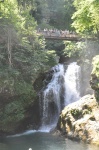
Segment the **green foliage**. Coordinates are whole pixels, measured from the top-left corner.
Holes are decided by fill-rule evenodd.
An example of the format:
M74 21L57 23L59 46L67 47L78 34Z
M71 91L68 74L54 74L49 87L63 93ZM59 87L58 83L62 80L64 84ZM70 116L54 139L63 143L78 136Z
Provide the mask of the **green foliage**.
M40 23L38 27L40 27L41 30L42 28L42 30L47 28L48 29L54 29L54 27L49 24L46 24L45 22L41 22L43 23Z
M90 113L92 112L92 108L85 104L83 107L83 112L86 112L87 114L87 110L89 114Z
M98 35L99 29L99 1L95 0L80 0L82 1L75 0L74 3L75 9L76 7L76 11L73 15L72 19L74 19L73 26L74 27L75 27L77 32L88 33L93 33Z
M72 22L71 17L74 11L74 8L72 2L73 4L73 0L60 0L62 1L58 0L47 0L48 5L50 12L51 16L50 14L50 19L49 23L50 25L55 27L56 28L64 30L65 29L71 29L71 25L70 25Z
M39 73L41 73L45 71L51 67L52 65L56 64L56 57L57 57L54 51L47 51L45 48L45 41L43 37L37 35L36 30L37 23L31 14L31 9L36 9L35 1L31 0L27 1L27 0L24 1L18 0L18 4L16 0L6 0L2 3L0 3L0 58L0 97L2 96L1 100L0 111L0 130L4 131L6 128L6 131L10 131L15 130L19 124L19 122L23 120L25 116L26 108L33 103L33 102L37 95L36 94L33 89L33 83L37 77Z
M72 22L73 22L71 18L73 14L75 11L74 5L73 4L74 0L64 0L64 10L65 8L64 13L65 27L66 29L71 30L72 29L73 31L73 28L71 26Z
M11 132L17 128L20 123L25 117L25 113L28 106L32 104L30 103L33 103L33 100L35 96L35 92L33 90L31 94L30 92L30 95L24 95L16 97L14 97L14 101L9 102L11 103L6 104L6 105L3 109L3 106L0 111L0 130L6 131L7 132Z
M62 41L57 40L51 41L53 40L50 40L46 41L46 48L49 50L54 49L55 50L57 55L59 56L63 54L62 50L64 49L64 42Z
M74 11L73 0L45 0L47 1L43 0L35 0L36 5L36 9L31 11L32 16L36 19L38 24L41 29L48 28L56 28L64 30L65 29L71 29L71 25L69 25L73 22L72 21L71 17Z
M78 119L82 117L82 111L78 109L72 109L71 112L72 116L76 119Z
M92 62L93 66L92 74L95 74L96 77L99 77L99 55L95 56L93 59L93 64Z
M75 42L77 43L69 41L65 41L64 43L65 45L65 49L63 50L64 54L65 55L69 57L80 57L82 53L82 51L84 47L85 46L83 42Z
M50 67L54 66L54 64L55 66L58 58L56 54L55 50L49 50L48 52L47 50L46 60L48 65L49 63Z
M39 73L44 71L49 68L50 68L50 61L51 57L53 57L53 61L51 59L51 63L56 59L54 53L50 54L49 55L47 51L45 48L45 41L43 38L36 35L36 29L35 31L36 26L36 22L33 17L29 13L31 9L31 3L33 4L33 0L31 0L29 4L28 1L24 1L24 5L22 1L18 1L18 5L16 1L11 1L5 0L1 5L1 13L2 27L1 25L2 30L0 30L0 40L1 38L0 45L0 52L1 50L0 56L1 72L0 76L0 80L2 87L6 87L4 89L6 89L7 88L11 95L13 94L11 93L16 94L27 93L27 91L32 90L32 84ZM9 22L7 24L9 25L5 26L5 21ZM14 8L16 9L14 11L13 7ZM20 10L21 7L21 12Z
M93 66L93 70L92 70L90 83L91 87L94 91L94 94L97 101L99 101L99 55L96 55L93 59L93 63L92 61Z

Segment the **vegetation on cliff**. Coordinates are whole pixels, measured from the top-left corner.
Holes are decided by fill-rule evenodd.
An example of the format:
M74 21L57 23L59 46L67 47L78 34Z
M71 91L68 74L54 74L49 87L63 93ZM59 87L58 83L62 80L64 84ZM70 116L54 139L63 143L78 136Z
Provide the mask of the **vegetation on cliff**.
M13 132L18 126L20 121L21 122L26 116L25 112L28 108L33 102L35 100L36 94L34 90L32 85L35 80L40 72L43 72L47 70L52 66L56 64L56 55L55 51L51 51L46 49L45 46L45 41L43 37L41 36L37 36L36 32L36 28L37 24L35 19L33 17L30 12L36 8L35 4L32 0L28 1L24 1L8 0L10 1L7 0L0 2L0 119L0 131L9 132Z
M95 96L98 101L99 101L99 55L96 55L93 59L93 70L92 70L90 83L92 88L94 91Z

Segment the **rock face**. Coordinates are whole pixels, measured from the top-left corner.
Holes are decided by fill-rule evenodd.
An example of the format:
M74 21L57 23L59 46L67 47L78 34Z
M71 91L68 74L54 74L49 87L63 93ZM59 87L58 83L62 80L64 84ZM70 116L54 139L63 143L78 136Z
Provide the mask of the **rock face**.
M71 104L67 106L66 106L60 115L59 120L57 125L57 129L61 131L61 133L72 139L79 140L88 141L86 142L91 143L99 145L99 106L94 96L88 95L86 95L78 101Z
M90 83L91 87L94 91L94 94L98 102L99 100L99 55L96 55L93 59L93 64L92 62L93 66L93 70L92 70Z

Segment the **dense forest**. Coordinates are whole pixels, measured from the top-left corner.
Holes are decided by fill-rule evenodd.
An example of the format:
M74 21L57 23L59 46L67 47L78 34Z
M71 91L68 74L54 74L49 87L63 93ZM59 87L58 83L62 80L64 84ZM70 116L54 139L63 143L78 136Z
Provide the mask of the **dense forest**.
M0 131L4 133L13 133L18 130L21 123L24 123L24 118L29 118L28 110L34 103L38 99L37 92L33 87L37 78L49 70L53 66L59 62L60 56L64 56L65 58L69 57L73 57L82 58L85 47L84 42L79 42L55 41L56 42L50 41L46 41L43 35L38 35L37 32L38 28L44 30L44 28L51 29L65 30L65 29L74 31L81 36L86 38L90 37L95 39L94 44L95 46L99 37L99 1L97 0L51 0L0 0Z

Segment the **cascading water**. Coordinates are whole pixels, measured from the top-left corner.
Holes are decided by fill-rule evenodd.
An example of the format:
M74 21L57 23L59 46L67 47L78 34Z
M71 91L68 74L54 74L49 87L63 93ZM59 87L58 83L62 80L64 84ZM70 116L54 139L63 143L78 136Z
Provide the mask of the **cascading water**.
M55 123L55 126L60 112L62 108L62 102L61 104L62 98L62 93L64 96L64 68L62 64L59 64L57 65L56 66L52 68L53 72L53 75L51 81L47 86L43 93L43 101L42 106L43 104L42 112L43 110L42 115L42 126L45 130L46 127L49 131L51 127L51 124L53 127ZM48 125L50 126L47 126Z
M53 74L52 78L50 82L47 86L45 90L43 91L42 98L42 125L41 129L45 130L49 130L54 126L55 126L58 120L59 114L63 107L68 104L79 99L80 97L80 95L78 91L79 89L79 84L80 68L77 64L76 62L70 64L65 73L64 66L61 64L59 64L52 68L53 72Z
M64 77L65 79L65 91L64 100L65 106L70 103L71 103L80 99L80 72L81 74L80 66L77 65L77 62L74 62L70 64L67 69Z

